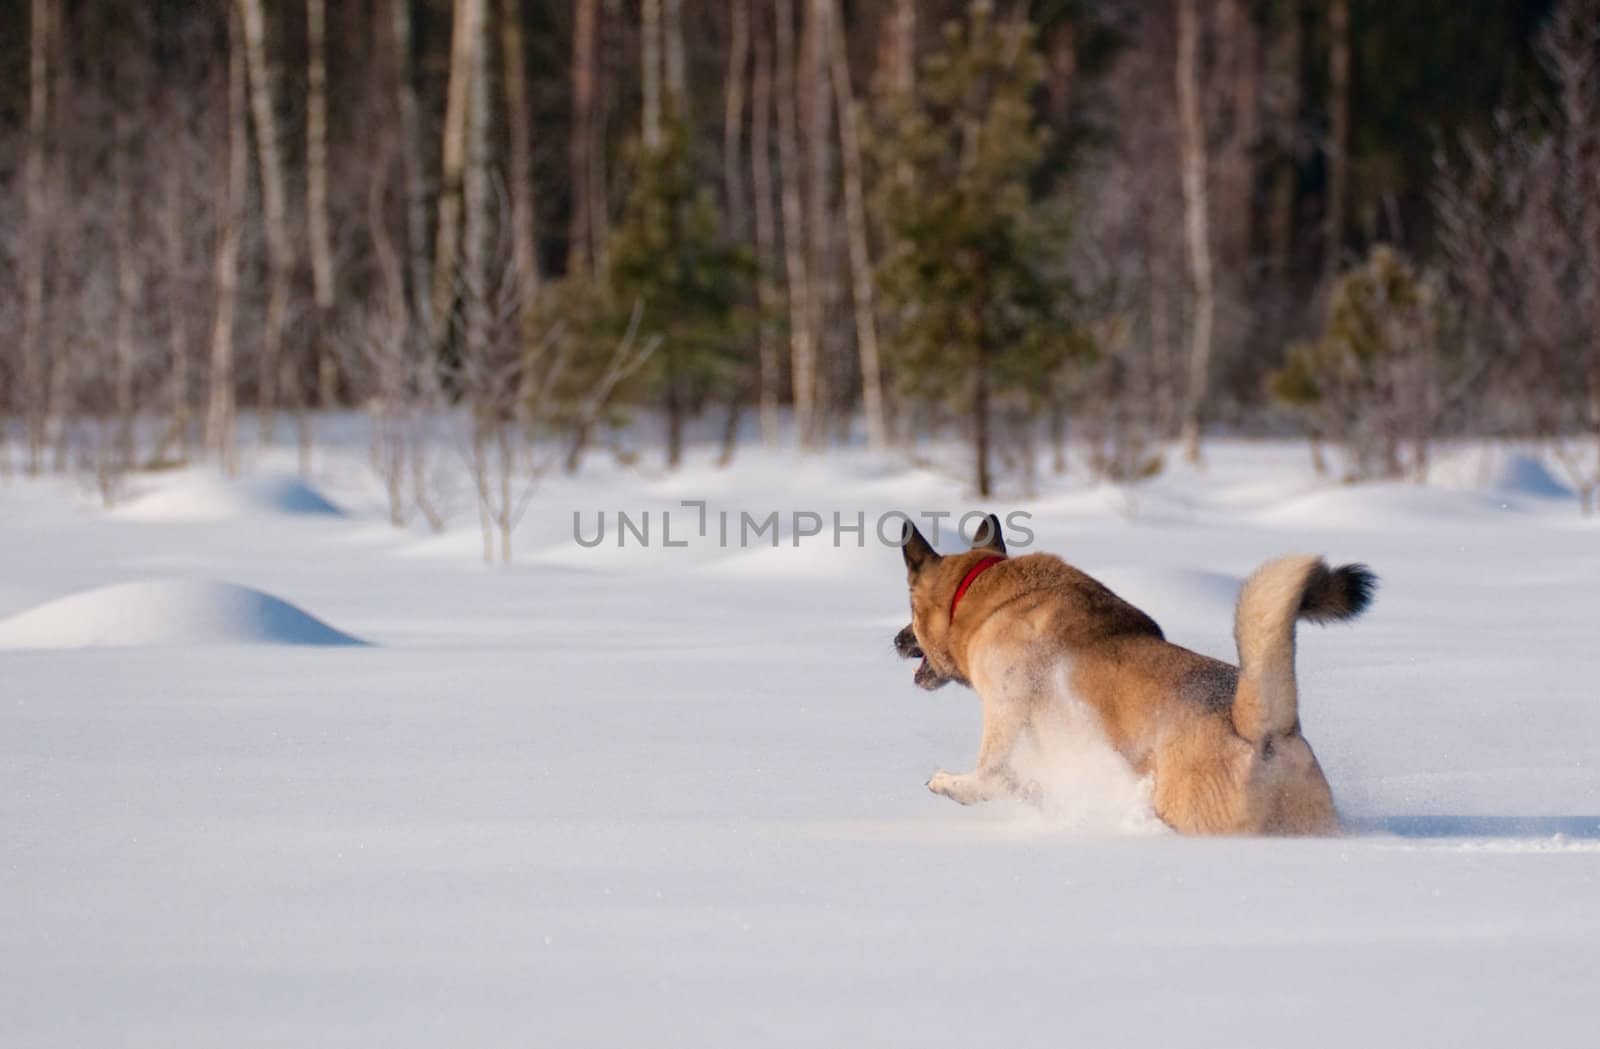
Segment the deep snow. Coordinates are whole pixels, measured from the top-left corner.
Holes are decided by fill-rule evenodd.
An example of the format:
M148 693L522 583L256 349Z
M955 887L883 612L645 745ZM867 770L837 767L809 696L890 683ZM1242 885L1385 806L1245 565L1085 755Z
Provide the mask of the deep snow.
M958 687L925 695L888 645L907 613L898 551L812 539L747 549L578 546L572 514L672 512L674 537L692 533L681 499L708 499L709 511L857 513L975 508L959 481L864 453L814 458L746 451L724 472L702 451L677 475L623 469L596 458L581 477L548 479L518 533L518 565L485 570L468 506L442 538L388 528L357 444L323 459L308 492L345 512L300 514L249 493L293 490L291 453L265 455L239 490L197 471L137 479L137 500L109 514L61 481L0 483L0 619L80 591L150 579L225 580L275 596L374 644L350 649L207 643L184 631L155 647L0 652L0 1046L381 1046L1480 1045L1593 1046L1600 1023L1600 595L1600 529L1528 459L1466 450L1442 459L1432 486L1334 487L1313 477L1301 446L1218 442L1204 474L1181 469L1131 490L1052 480L1039 498L996 500L986 509L1030 511L1037 540L1143 605L1176 641L1231 660L1231 596L1256 563L1295 550L1370 563L1384 579L1374 610L1354 626L1301 630L1302 717L1354 832L1332 841L1198 841L1150 828L1137 783L1066 742L1055 804L1046 816L1008 804L962 809L921 787L934 768L968 769L977 744L977 703Z

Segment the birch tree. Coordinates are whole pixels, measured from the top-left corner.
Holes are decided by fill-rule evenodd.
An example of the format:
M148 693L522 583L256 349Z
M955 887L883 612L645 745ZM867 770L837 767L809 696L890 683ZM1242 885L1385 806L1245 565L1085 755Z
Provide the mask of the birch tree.
M245 53L251 122L254 129L261 190L262 216L268 257L269 291L258 374L257 404L262 441L271 441L279 393L282 388L283 346L295 260L288 225L285 176L275 105L276 64L266 38L263 0L237 0Z
M518 279L524 289L520 307L524 340L532 342L540 285L540 276L537 251L536 190L533 171L532 118L525 65L526 61L518 0L500 0L500 29L507 130L510 149L507 178L511 196L511 217L513 232L513 255Z
M830 17L829 71L838 118L845 210L845 223L852 278L852 296L863 403L869 446L877 450L887 445L887 436L872 268L864 198L858 106L851 83L842 12L835 6Z
M441 184L437 213L431 307L433 327L431 343L440 347L449 335L449 325L458 285L461 246L463 200L472 94L481 56L484 25L484 0L454 0L450 66L442 141Z
M239 273L239 248L248 175L248 149L246 63L239 15L230 15L227 84L227 144L224 176L219 187L218 230L215 263L215 303L210 345L209 387L204 442L207 451L220 462L225 472L231 475L238 471L236 440L236 393L234 331Z

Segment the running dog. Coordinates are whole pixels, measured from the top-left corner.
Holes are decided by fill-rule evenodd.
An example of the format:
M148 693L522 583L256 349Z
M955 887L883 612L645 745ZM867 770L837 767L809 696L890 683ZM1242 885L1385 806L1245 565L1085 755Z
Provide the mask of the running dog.
M1155 621L1094 579L1050 554L1008 557L997 516L988 515L971 551L941 557L908 521L902 543L913 621L894 638L899 655L920 660L913 680L929 691L953 681L972 686L983 704L983 727L976 768L967 774L935 773L927 788L965 805L1006 796L1029 798L1038 788L1021 781L1012 765L1013 750L1055 703L1079 702L1095 714L1111 745L1137 773L1151 777L1156 816L1180 832L1196 834L1333 835L1340 828L1329 784L1299 726L1294 658L1296 621L1323 623L1353 619L1369 606L1378 580L1362 565L1329 566L1317 556L1283 557L1263 565L1243 584L1235 616L1238 668L1167 642Z

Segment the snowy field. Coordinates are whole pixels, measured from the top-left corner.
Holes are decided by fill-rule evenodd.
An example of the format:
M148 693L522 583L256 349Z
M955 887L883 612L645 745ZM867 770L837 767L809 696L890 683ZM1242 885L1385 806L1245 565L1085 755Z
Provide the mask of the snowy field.
M1444 452L1432 485L1338 488L1313 477L1303 445L1217 443L1203 475L1180 469L1130 491L1053 479L1042 495L982 507L1031 513L1036 545L1087 569L1155 616L1174 641L1232 661L1231 604L1240 579L1266 558L1299 550L1370 563L1383 579L1374 611L1351 626L1300 630L1301 713L1352 833L1336 841L1184 840L1153 826L1136 783L1092 752L1064 771L1048 813L1006 803L963 809L924 790L930 772L970 768L980 719L969 691L919 692L889 642L908 617L898 550L833 546L830 515L975 508L960 480L863 454L808 458L746 450L724 471L700 448L679 474L620 468L599 455L579 478L549 478L529 506L514 567L486 569L465 489L445 535L391 529L358 441L297 483L290 451L261 456L237 485L194 471L137 477L111 512L70 481L0 482L0 1047L765 1046L1596 1046L1600 1033L1600 528L1532 462L1502 449ZM723 549L714 541L719 510L784 515L782 545ZM616 547L615 511L653 515L650 548ZM793 544L793 511L830 514L825 534ZM609 535L592 550L573 541L574 511L590 536L603 509ZM711 537L699 539L693 499L709 502Z

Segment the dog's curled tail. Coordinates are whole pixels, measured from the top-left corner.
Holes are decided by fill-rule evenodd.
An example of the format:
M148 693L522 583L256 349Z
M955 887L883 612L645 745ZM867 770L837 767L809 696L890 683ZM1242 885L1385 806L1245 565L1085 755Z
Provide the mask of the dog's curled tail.
M1295 668L1295 623L1301 619L1322 624L1358 617L1370 604L1377 585L1377 578L1365 565L1353 564L1330 568L1322 558L1310 555L1284 557L1263 565L1247 580L1241 590L1236 613L1235 634L1241 668L1232 710L1233 725L1241 737L1256 743L1296 729L1299 720Z

